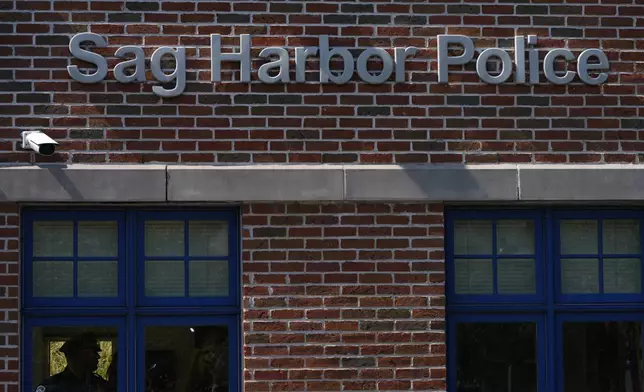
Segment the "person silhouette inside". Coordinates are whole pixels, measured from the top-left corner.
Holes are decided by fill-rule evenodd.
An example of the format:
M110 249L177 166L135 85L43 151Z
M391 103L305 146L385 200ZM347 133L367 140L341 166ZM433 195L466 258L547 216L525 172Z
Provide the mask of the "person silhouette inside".
M101 350L97 339L93 333L82 333L72 337L64 343L60 350L66 357L67 365L64 371L47 378L36 388L35 392L108 392L108 386L107 381L94 373L97 369Z

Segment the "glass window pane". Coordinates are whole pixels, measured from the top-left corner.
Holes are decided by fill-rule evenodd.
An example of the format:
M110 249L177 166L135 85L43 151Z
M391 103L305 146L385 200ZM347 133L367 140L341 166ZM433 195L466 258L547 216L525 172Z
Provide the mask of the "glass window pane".
M492 233L492 221L468 220L459 220L455 222L455 231L454 235L455 247L455 253L463 255L491 255L493 246Z
M224 326L187 326L153 326L145 328L145 354L146 384L151 391L195 391L228 392L229 388L228 366L229 358L228 328Z
M593 293L599 293L599 263L598 259L583 258L583 259L561 259L562 292L566 294Z
M38 257L69 257L73 256L73 221L35 221L33 231L33 256Z
M97 326L83 327L70 327L48 326L33 328L33 385L30 390L35 390L42 385L46 391L116 391L117 379L117 373L118 331L116 327L101 327ZM72 367L81 377L75 376L71 371ZM88 378L89 390L84 379Z
M476 259L455 259L455 292L458 294L493 294L493 267L492 260Z
M228 261L222 260L209 261L205 260L191 260L189 263L189 295L194 297L215 296L229 296L229 282Z
M501 220L497 222L497 254L517 254L530 255L535 253L535 231L534 222L530 220Z
M532 259L497 259L498 277L498 293L503 294L532 294L536 293L536 282L535 261Z
M154 220L145 222L145 256L175 257L184 256L184 221L158 221Z
M116 297L118 294L118 266L117 261L78 261L78 297Z
M603 220L603 254L640 254L640 222L636 220L620 219Z
M639 259L619 258L621 259L603 259L603 265L604 293L641 293L641 264Z
M189 221L189 252L191 256L228 256L228 223L225 221Z
M563 220L560 224L560 230L561 254L598 254L598 222L595 220Z
M116 257L118 254L118 229L117 222L113 221L80 221L78 224L78 256L83 257Z
M33 267L33 297L73 297L74 288L73 275L73 261L34 261L32 265Z
M151 297L181 297L185 296L185 265L183 260L147 260L145 263L145 295Z
M537 341L536 324L532 323L463 323L456 326L457 370L456 391L479 392L537 392L537 356L536 351Z
M603 322L567 322L563 324L563 358L564 392L640 392L644 391L642 377L643 373L642 362L642 330L641 323L635 322L607 321Z

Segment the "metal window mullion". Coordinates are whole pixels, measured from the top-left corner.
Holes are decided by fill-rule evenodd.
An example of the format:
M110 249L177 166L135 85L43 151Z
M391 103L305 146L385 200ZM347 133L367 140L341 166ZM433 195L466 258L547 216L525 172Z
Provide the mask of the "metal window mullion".
M644 268L642 268L642 262L644 259L644 229L642 224L643 222L641 218L639 220L639 227L640 231L639 235L640 241L640 254L637 256L639 260L640 266L640 292L639 294L641 298L644 288ZM641 343L644 344L644 338ZM644 333L644 327L643 329L643 335Z
M598 276L599 282L599 293L604 295L604 288L603 265L603 217L598 220L598 264L599 272Z
M137 229L139 224L137 217L136 210L129 209L126 214L126 221L125 228L126 232L124 244L119 245L125 247L126 277L125 275L127 316L126 317L125 336L129 349L119 350L124 352L127 368L126 390L135 390L137 377L142 377L135 371L130 372L130 369L135 369L135 364L138 359L137 346L136 321L136 308L138 297L137 286L141 285L144 291L145 279L144 273L141 274L137 273L141 270L140 265L143 261L139 259L139 247L144 248L145 235L137 236ZM143 241L138 241L141 237Z
M184 222L184 294L185 298L189 298L189 220L185 219Z
M543 265L545 269L545 301L546 307L545 318L545 340L547 341L540 343L546 346L546 363L541 365L546 367L546 384L542 390L549 391L556 391L557 386L556 379L558 362L560 357L558 352L557 339L557 330L555 306L555 301L561 288L561 282L558 287L556 276L561 270L561 258L558 257L560 246L560 236L558 226L560 222L552 217L552 210L547 208L545 218L545 226L542 230L541 235L545 236L545 246L540 247L538 251L542 252L543 261Z
M78 220L74 220L73 223L73 296L75 299L78 295Z
M493 280L493 295L498 295L498 289L497 258L497 220L492 220L492 239L493 245L492 250L493 251L492 256Z

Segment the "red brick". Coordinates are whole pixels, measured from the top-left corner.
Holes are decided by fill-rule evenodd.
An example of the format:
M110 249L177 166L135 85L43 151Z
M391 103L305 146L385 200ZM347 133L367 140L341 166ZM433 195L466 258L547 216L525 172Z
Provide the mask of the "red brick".
M10 114L2 114L3 134L8 139L0 144L2 162L30 162L31 157L18 148L19 128L44 127L60 133L62 153L50 158L37 157L36 162L154 162L209 163L235 159L251 163L336 163L359 164L420 163L641 163L643 132L632 128L644 111L641 106L644 43L641 1L612 0L605 4L583 0L549 8L551 14L539 16L515 13L516 5L484 3L479 14L460 16L447 12L451 3L391 2L359 3L341 0L336 2L297 2L266 4L255 2L161 2L159 12L137 12L133 23L110 22L115 14L125 12L122 3L110 1L12 2L5 14L16 19L0 48L3 66L15 81L31 83L28 91L0 95ZM384 306L406 306L415 319L433 319L432 328L440 328L444 318L443 207L439 204L356 205L351 203L313 204L272 204L244 206L244 298L249 328L262 330L282 347L267 347L268 342L248 342L246 390L406 390L445 389L444 335L433 331L411 335L395 331L384 339L421 343L423 354L388 354L391 344L364 348L390 357L378 357L377 368L354 371L307 370L311 359L332 361L329 367L341 368L333 355L359 355L360 346L346 341L340 332L354 332L347 339L371 339L371 335L355 334L359 321L376 317L376 310ZM406 63L408 83L371 86L354 79L345 85L236 83L228 73L223 83L210 82L208 34L226 35L225 44L238 45L237 34L252 33L255 56L263 44L317 45L317 34L331 35L333 45L421 46L420 52ZM518 86L510 81L499 86L480 83L472 65L453 67L448 85L436 84L436 35L449 32L478 37L476 47L488 47L517 34L538 34L541 49L556 47L582 48L601 46L611 59L610 83L600 88L576 82L568 86L554 86L543 79L539 86ZM105 82L91 86L70 81L66 68L70 61L66 46L34 47L36 35L69 34L80 28L106 36L111 47L95 50L107 56L113 68L115 44L145 44L148 57L157 45L201 45L188 50L188 67L197 71L182 97L162 100L152 93L152 81L142 85L116 83L111 72ZM18 236L14 230L0 242L0 258L12 262L5 270L18 273ZM544 24L562 18L581 29L581 37L549 37L554 26ZM66 140L75 128L99 129L106 137L84 141ZM52 103L24 104L17 99L32 92L53 93ZM235 94L264 94L267 104L233 105ZM446 105L449 94L481 97L479 106ZM284 227L286 237L276 238L255 234L255 228ZM249 16L247 23L214 26L211 22L236 15ZM548 106L518 104L520 97L532 95L547 98ZM389 110L389 115L358 116L358 106ZM428 18L423 24L392 24L398 16ZM355 23L327 24L323 15L355 18ZM6 204L10 210L3 220L18 226L16 205ZM303 331L326 331L339 333L315 336L313 345ZM583 6L583 15L564 15L565 7ZM111 114L119 104L141 114ZM334 316L332 320L306 321L307 314ZM12 372L10 382L2 381L7 392L18 391ZM361 5L375 8L373 13L346 10ZM234 79L239 79L237 64L225 64L224 69L235 71ZM320 69L316 61L309 61L311 73ZM267 305L261 309L248 308L252 302ZM377 16L387 22L363 22ZM281 359L290 373L280 372ZM17 359L6 364L17 370Z

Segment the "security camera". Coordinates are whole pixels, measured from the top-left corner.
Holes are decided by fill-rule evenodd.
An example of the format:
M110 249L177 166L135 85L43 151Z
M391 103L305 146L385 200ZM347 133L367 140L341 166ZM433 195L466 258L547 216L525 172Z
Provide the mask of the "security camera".
M58 144L57 142L45 134L40 131L24 131L21 133L22 139L22 149L31 149L41 155L48 156L53 155Z

